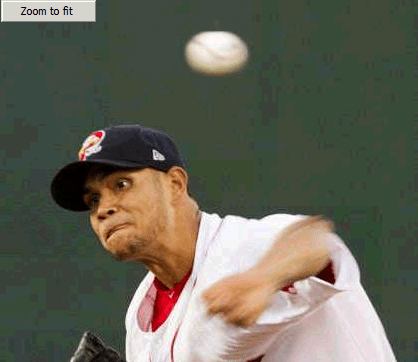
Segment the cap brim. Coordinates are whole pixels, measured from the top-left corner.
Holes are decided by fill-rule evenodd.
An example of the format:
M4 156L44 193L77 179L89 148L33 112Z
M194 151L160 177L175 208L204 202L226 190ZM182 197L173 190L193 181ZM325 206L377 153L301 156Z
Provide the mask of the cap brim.
M133 168L140 169L148 166L142 166L137 163L126 161L116 161L102 160L98 159L93 161L78 161L67 165L58 172L51 183L51 189L52 197L59 206L72 211L87 211L88 209L82 198L84 191L84 184L87 176L92 166L100 164L103 165L114 166L122 168Z

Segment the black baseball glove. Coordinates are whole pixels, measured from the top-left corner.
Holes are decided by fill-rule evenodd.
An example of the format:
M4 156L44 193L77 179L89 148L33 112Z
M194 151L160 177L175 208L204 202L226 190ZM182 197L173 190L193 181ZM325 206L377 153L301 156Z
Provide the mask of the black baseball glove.
M86 331L83 335L76 351L69 362L125 362L123 358L113 349L104 345L102 341L90 331Z

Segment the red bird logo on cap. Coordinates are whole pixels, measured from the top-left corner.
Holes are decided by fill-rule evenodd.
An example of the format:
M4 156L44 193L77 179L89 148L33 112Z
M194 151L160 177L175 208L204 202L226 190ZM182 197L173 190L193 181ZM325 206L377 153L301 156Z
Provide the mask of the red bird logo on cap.
M81 148L78 153L79 160L84 162L89 155L100 152L102 148L100 144L103 140L105 136L105 132L102 130L94 132L93 133L89 135L83 143Z

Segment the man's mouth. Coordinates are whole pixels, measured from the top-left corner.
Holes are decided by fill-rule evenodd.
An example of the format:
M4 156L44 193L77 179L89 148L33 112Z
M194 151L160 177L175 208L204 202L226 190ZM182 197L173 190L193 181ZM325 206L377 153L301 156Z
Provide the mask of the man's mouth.
M106 235L106 240L107 240L116 232L122 229L128 225L126 224L119 224L121 225L116 225L109 229L109 230Z

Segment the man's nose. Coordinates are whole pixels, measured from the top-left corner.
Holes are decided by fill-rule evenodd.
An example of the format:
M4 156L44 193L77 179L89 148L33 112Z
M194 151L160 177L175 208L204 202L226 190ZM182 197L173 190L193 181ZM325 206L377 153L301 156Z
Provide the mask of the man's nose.
M99 219L104 219L116 213L118 209L117 204L117 199L115 196L108 192L103 192L100 198L100 199L97 210L97 215Z

